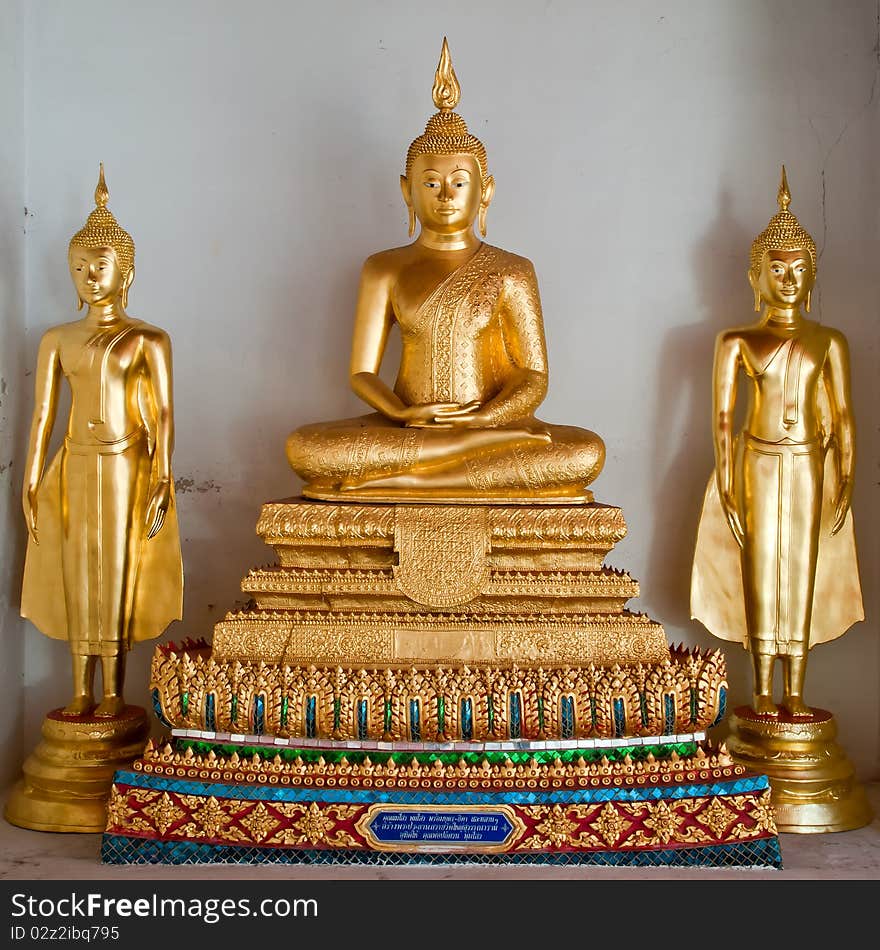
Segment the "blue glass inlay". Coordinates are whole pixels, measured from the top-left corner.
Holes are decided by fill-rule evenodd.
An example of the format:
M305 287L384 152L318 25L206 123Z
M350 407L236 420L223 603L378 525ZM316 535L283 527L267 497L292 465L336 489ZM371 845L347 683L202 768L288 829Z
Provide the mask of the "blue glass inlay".
M673 695L666 693L664 696L664 734L675 734L675 723L676 719L675 700Z
M716 725L721 722L725 715L727 698L727 691L726 687L722 686L719 691L719 711L717 716L713 722L712 726Z
M264 732L264 726L265 698L261 693L253 697L253 735L262 735Z
M108 865L140 864L341 865L455 865L459 864L625 866L645 867L678 866L719 868L726 867L761 867L782 868L782 861L778 838L772 837L720 845L694 846L678 849L491 853L487 854L371 851L360 849L310 849L206 844L190 841L162 841L103 834L100 861Z
M215 702L216 698L214 693L208 693L205 699L205 726L207 731L216 731Z
M316 734L316 696L308 696L306 701L305 716L306 738L315 738Z
M560 709L561 733L562 739L570 739L574 737L575 731L575 717L574 696L562 696L560 699Z
M522 702L520 692L511 692L509 698L510 711L509 730L509 737L512 739L517 739L521 737L521 708Z
M473 739L473 717L472 700L468 698L461 701L460 725L461 738L467 740Z
M615 698L613 702L614 738L619 738L625 735L626 720L625 713L624 702L622 698Z
M362 699L358 701L357 710L357 727L358 739L364 739L368 738L368 699Z
M411 699L409 704L410 714L410 735L412 741L421 741L420 722L420 701L417 699Z
M586 789L485 791L462 791L350 789L230 784L184 780L141 772L118 770L113 777L116 784L206 797L231 798L246 800L357 803L382 802L419 805L436 804L533 804L537 801L549 804L652 801L740 794L762 791L769 787L767 775L757 775L732 781L676 784L630 788L613 786Z
M159 690L157 689L153 689L151 694L152 706L154 713L160 722L169 729L174 728L171 722L168 721L164 714L161 704Z

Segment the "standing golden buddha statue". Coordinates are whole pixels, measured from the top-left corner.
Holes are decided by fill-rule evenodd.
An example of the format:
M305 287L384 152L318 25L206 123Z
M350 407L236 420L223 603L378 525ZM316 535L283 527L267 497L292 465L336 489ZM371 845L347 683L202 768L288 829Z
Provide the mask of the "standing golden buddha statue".
M732 719L731 751L771 777L780 830L819 831L858 827L871 818L860 787L854 785L851 765L832 741L836 730L830 713L809 707L804 698L804 682L809 648L840 636L864 617L850 505L854 474L855 440L847 343L841 332L807 319L817 263L816 244L789 209L791 199L784 166L778 195L779 211L752 244L748 277L762 318L755 324L724 331L717 337L713 376L713 428L716 468L706 493L692 572L691 614L719 638L742 642L751 653L754 683L752 707L737 710ZM740 369L749 381L749 399L743 431L735 436L733 426ZM782 708L772 700L775 660L782 666Z
M41 339L35 376L35 404L23 490L23 506L29 534L20 612L49 637L68 640L73 663L73 697L67 706L48 715L43 727L43 742L25 765L25 782L8 806L7 817L16 824L50 830L97 830L104 826L103 804L115 766L138 755L148 732L144 710L124 704L123 685L126 653L133 642L158 637L170 622L182 616L182 564L171 471L173 440L171 347L167 333L126 314L128 295L134 276L134 243L107 207L108 196L102 164L95 194L96 208L70 242L68 260L79 309L88 308L84 319L50 328ZM63 444L47 469L47 454L63 378L70 384L71 404ZM100 661L103 696L96 706L92 684ZM88 757L91 769L71 764ZM92 741L87 754L72 750Z
M591 500L585 488L602 470L605 445L598 435L577 427L548 425L533 417L547 390L547 355L537 281L531 261L481 241L473 231L476 222L483 237L496 182L488 172L486 150L454 110L461 93L445 39L432 93L437 112L409 148L401 188L409 214L410 236L421 226L414 243L373 254L362 267L349 373L352 389L376 412L352 419L304 426L288 437L287 454L292 468L307 482L302 494L309 498L375 502L411 500L514 503ZM379 371L390 332L395 325L401 333L402 355L393 390L380 379Z

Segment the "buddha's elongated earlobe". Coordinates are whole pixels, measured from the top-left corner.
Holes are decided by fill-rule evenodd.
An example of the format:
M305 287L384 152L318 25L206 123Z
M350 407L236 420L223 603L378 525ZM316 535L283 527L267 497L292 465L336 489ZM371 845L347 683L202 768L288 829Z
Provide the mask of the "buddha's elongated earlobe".
M809 314L811 307L811 298L812 290L807 292L804 304L805 311Z
M134 278L134 266L132 265L125 277L120 295L121 304L124 311L128 305L128 298L129 290Z
M402 195L408 211L408 233L411 238L415 234L416 217L412 202L410 185L406 175L400 175L400 186Z
M486 218L489 205L494 195L495 184L494 177L490 175L485 179L482 190L481 201L478 213L478 225L481 236L486 237Z
M761 300L758 282L753 271L751 269L747 271L747 276L751 287L752 287L754 295L754 309L756 312L760 312L761 306Z

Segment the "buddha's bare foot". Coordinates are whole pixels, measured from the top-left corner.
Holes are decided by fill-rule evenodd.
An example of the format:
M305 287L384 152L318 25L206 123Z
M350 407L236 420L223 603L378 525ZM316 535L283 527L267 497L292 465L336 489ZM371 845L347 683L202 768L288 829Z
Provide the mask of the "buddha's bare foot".
M96 707L94 715L99 718L114 718L119 716L125 710L125 701L121 696L111 695L104 698L100 704Z
M419 487L423 485L423 481L411 475L405 474L399 474L362 478L347 478L342 480L340 484L340 490L344 492L365 488L379 487L386 488L408 488Z
M778 708L770 696L764 695L754 695L752 706L754 712L759 715L767 716L778 717L779 713Z
M76 695L73 699L62 711L62 715L71 717L84 715L88 713L94 705L93 697L86 695Z
M806 705L800 696L792 695L784 696L782 704L784 708L792 718L813 718L813 712L810 707Z

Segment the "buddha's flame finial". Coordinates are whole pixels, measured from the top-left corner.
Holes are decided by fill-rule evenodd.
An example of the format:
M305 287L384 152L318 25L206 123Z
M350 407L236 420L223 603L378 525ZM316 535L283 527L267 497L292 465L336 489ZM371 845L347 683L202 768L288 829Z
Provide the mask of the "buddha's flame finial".
M95 202L97 207L102 208L106 208L109 198L109 191L107 187L105 179L103 161L99 165L99 177L95 192Z
M433 101L436 108L442 112L448 112L453 110L459 102L461 91L453 66L446 37L444 37L439 61L432 90Z
M788 184L785 166L783 163L781 171L781 179L777 197L778 204L780 211L787 211L791 202L791 195Z

